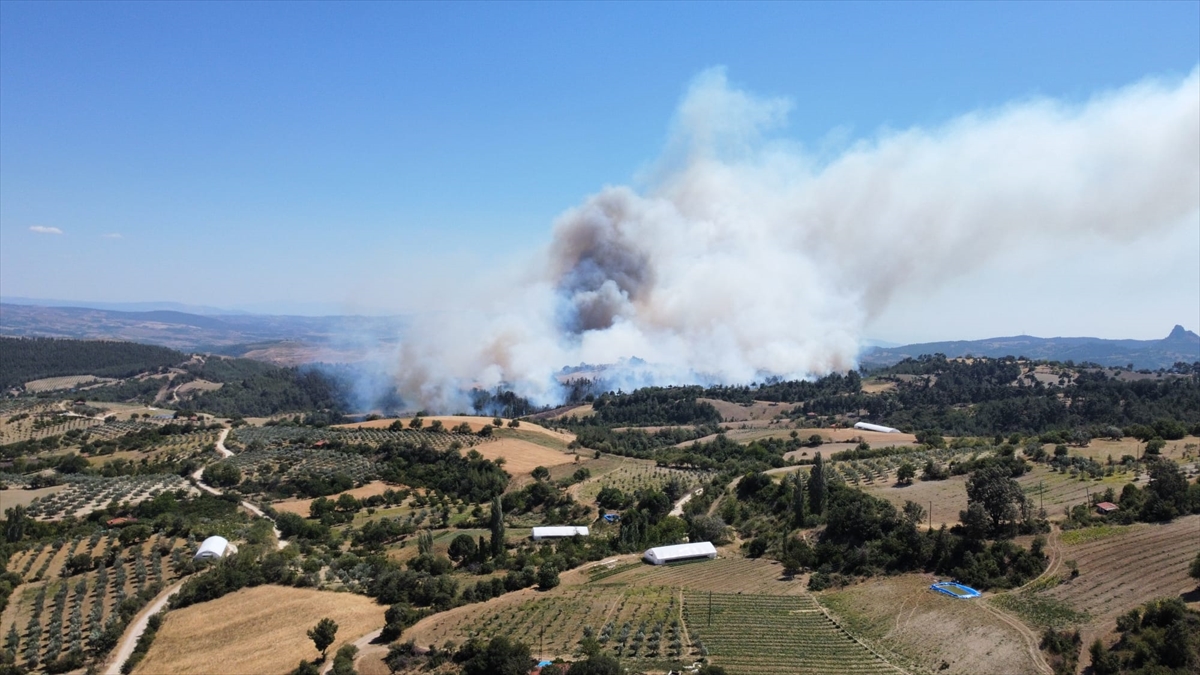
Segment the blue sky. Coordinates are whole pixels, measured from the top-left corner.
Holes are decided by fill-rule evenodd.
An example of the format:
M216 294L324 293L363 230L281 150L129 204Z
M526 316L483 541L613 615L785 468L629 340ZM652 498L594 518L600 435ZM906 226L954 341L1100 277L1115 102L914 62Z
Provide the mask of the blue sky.
M4 295L103 301L161 300L280 311L339 312L430 309L439 290L500 260L526 260L531 249L546 244L554 217L606 185L636 183L662 150L677 105L692 78L710 66L725 66L730 80L749 91L794 101L784 136L817 151L887 129L934 126L965 113L1041 96L1077 102L1149 76L1183 78L1200 63L1200 3L635 4L203 3L5 3L0 4L0 290ZM1200 329L1190 289L1144 311L1137 326L1113 326L1111 337L1158 337L1178 321ZM978 331L1099 334L1104 324L1081 315L1067 322L1049 304L1017 326L1015 310ZM881 339L971 338L963 324L892 316L872 330ZM1185 256L1177 276L1162 283L1186 284L1193 267ZM952 295L906 310L925 317Z

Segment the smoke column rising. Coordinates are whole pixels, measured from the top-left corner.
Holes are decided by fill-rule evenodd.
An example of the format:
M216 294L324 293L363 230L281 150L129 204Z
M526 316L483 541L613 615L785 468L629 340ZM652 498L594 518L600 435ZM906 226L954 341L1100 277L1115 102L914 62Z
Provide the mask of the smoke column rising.
M783 124L793 105L786 100L759 98L730 86L721 68L699 74L680 103L665 154L644 190L609 186L560 216L535 272L486 315L448 316L416 328L402 348L398 380L405 399L438 410L465 409L463 389L504 385L540 403L554 403L562 397L554 373L566 363L613 363L635 355L649 362L638 383L748 382L766 375L806 377L854 367L862 327L887 307L894 294L935 288L1020 245L1055 239L1100 237L1129 241L1200 221L1200 69L1177 81L1149 80L1073 105L1042 98L960 117L936 128L883 132L826 159L768 135Z

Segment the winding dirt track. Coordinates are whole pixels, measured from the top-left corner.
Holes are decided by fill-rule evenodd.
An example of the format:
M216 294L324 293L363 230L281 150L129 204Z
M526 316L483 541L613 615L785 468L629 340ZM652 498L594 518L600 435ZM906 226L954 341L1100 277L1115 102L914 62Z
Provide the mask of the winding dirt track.
M127 628L104 671L105 675L120 675L120 668L132 653L137 642L145 631L150 617L165 607L170 598L178 592L186 579L164 591L146 608L141 611L136 619ZM234 455L224 444L230 430L226 428L221 431L216 442L216 449L223 459ZM214 495L222 495L221 491L202 482L203 466L192 474L192 478L200 489ZM242 501L241 506L257 516L274 521L259 508L248 501ZM274 531L277 541L277 549L284 549L288 543L282 538L280 530L275 526Z

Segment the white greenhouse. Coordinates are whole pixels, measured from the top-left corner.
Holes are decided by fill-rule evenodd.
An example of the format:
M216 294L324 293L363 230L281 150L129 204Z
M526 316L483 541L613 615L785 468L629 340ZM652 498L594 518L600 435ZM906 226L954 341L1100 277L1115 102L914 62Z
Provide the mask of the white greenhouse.
M854 429L884 433L901 433L898 429L864 422L858 422L854 424Z
M585 526L544 526L544 527L532 527L532 539L536 541L545 539L562 538L567 538L575 536L589 536L589 528Z
M236 553L237 549L235 545L229 543L225 538L218 536L212 536L203 541L194 557L194 560L209 560L222 558L229 554Z
M651 564L658 565L702 558L715 559L717 555L715 547L709 542L695 542L675 545L656 547L647 550L644 555L644 559Z

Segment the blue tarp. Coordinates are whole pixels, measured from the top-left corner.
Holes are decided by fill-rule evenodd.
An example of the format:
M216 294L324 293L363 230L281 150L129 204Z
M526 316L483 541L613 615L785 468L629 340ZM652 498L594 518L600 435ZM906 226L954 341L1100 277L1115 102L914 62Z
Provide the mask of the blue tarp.
M952 582L939 582L931 585L931 589L955 598L962 599L971 599L980 597L981 593L977 590L961 584Z

